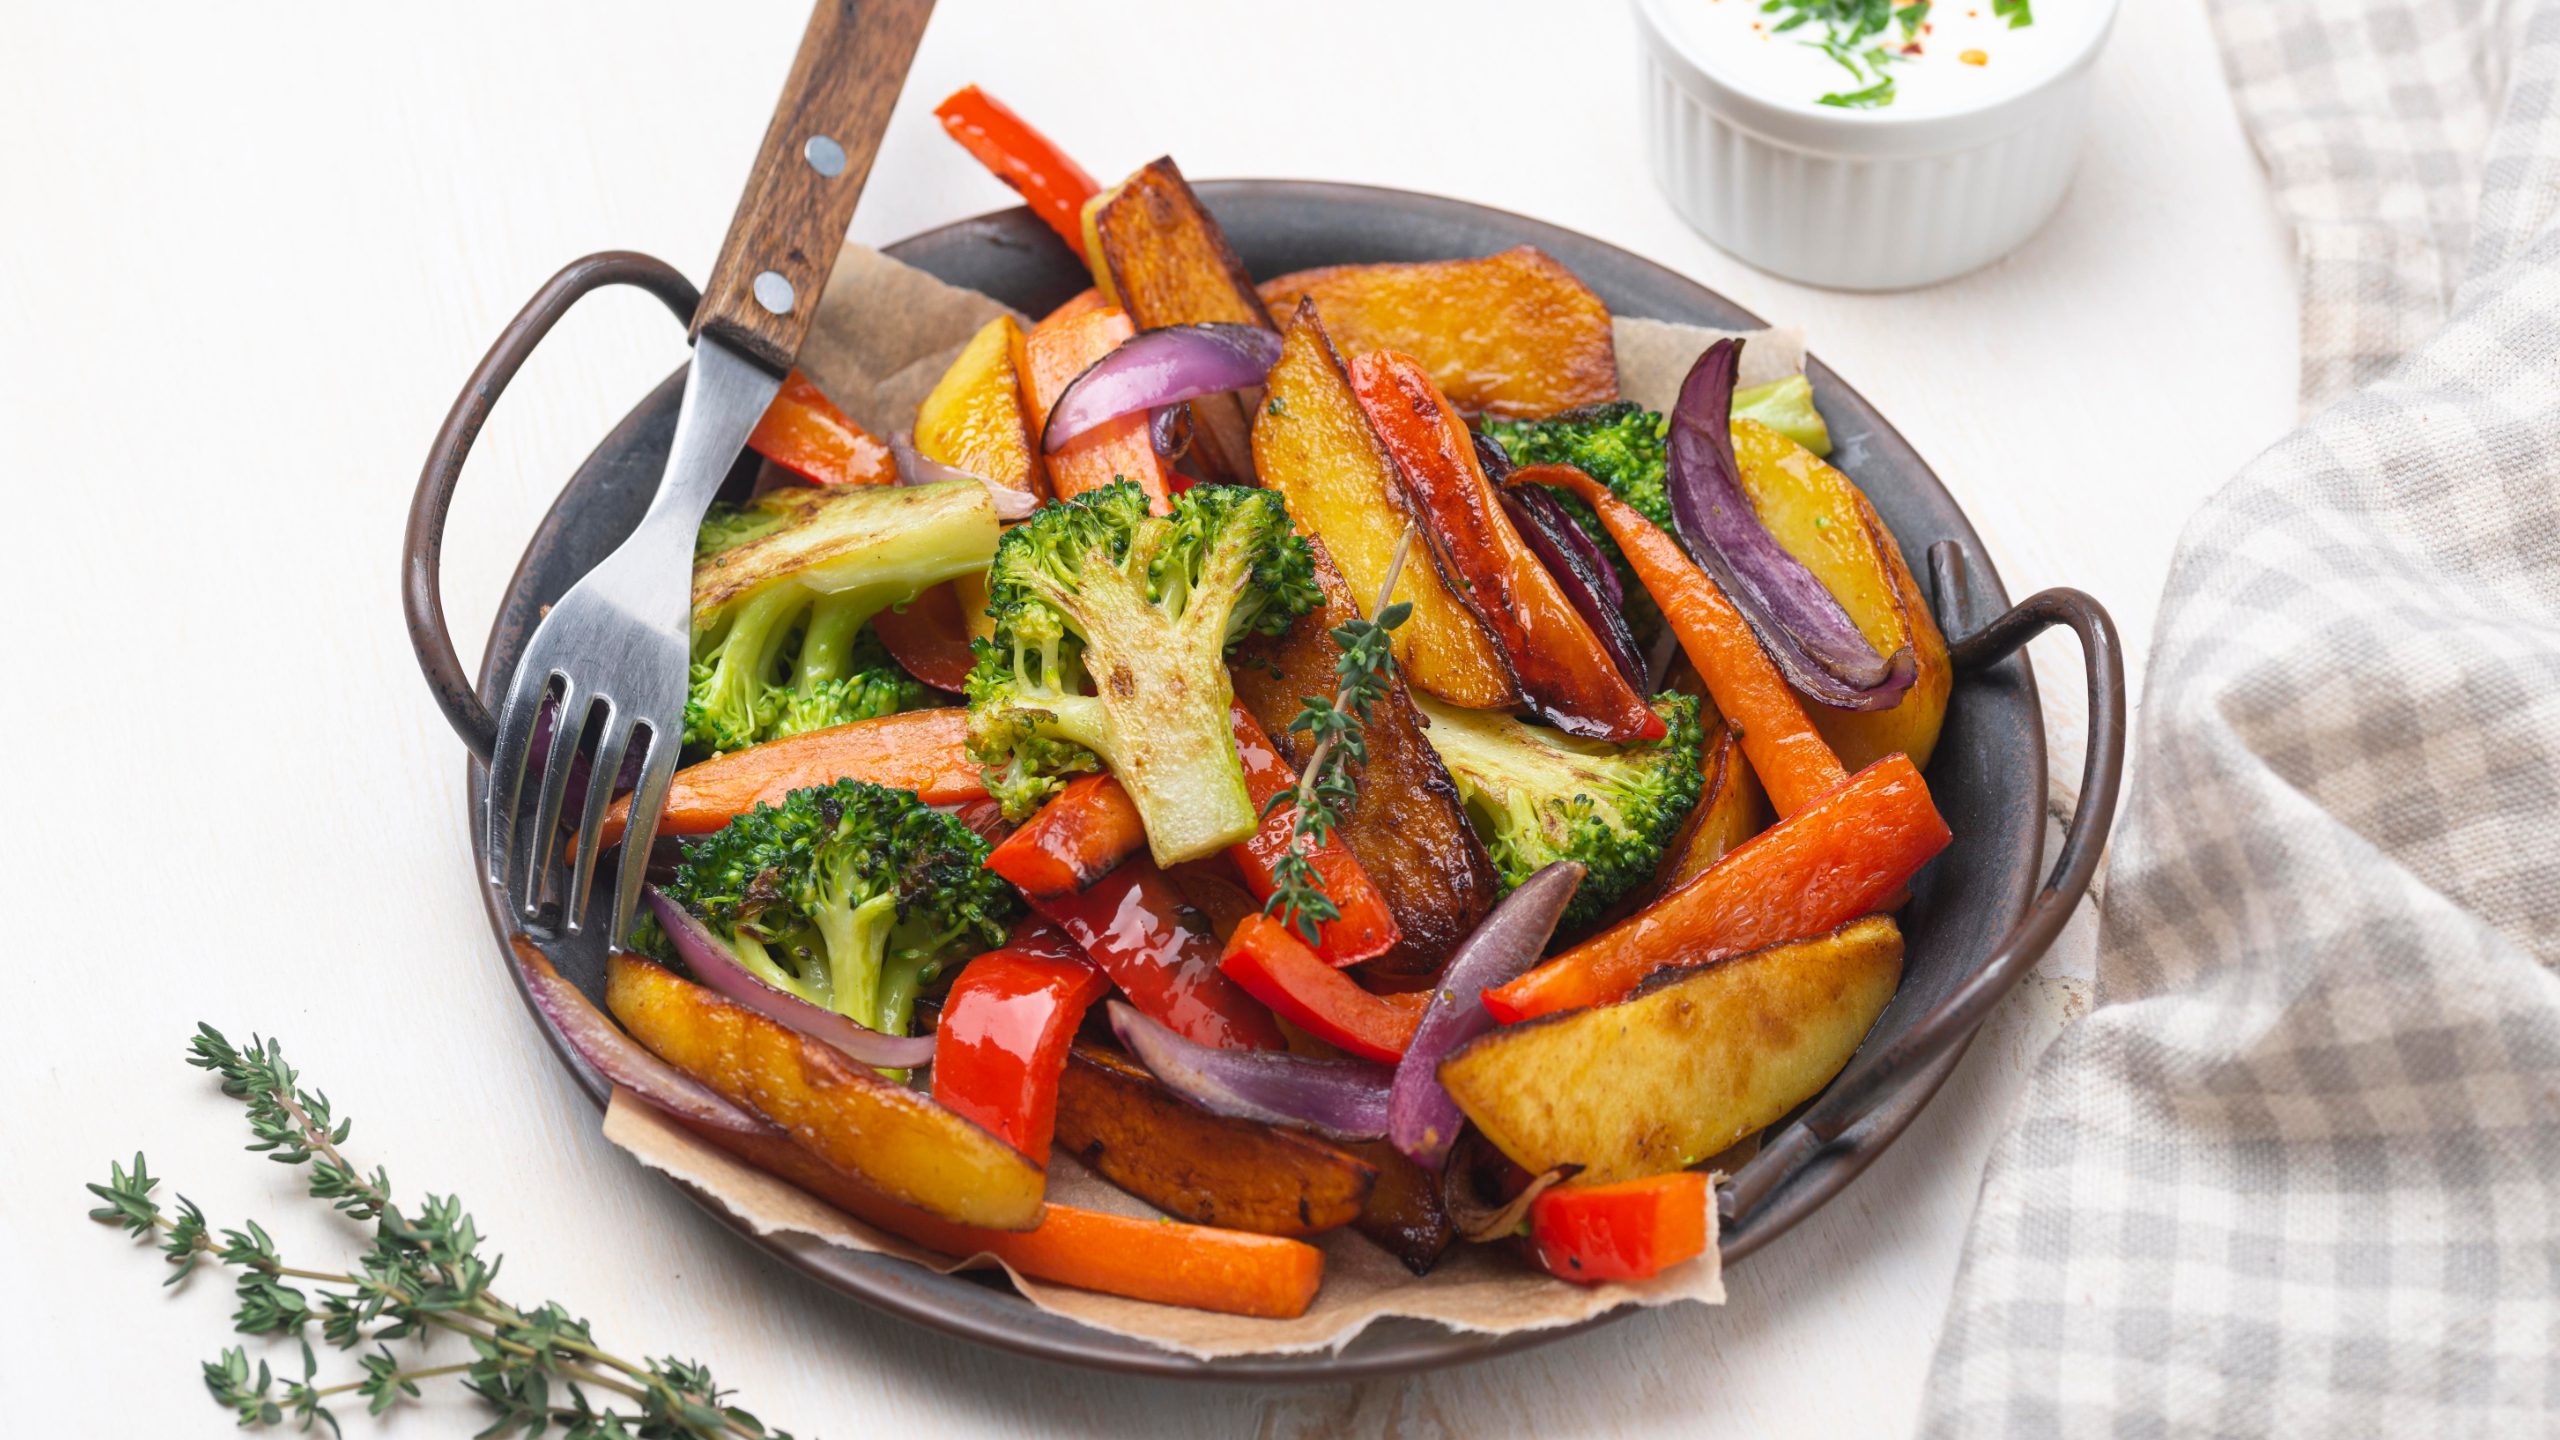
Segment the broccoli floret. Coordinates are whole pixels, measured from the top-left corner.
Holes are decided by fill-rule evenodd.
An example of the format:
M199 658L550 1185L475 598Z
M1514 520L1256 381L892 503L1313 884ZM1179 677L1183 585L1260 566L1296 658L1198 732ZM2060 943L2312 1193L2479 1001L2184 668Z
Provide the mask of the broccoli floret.
M966 481L924 486L781 491L762 498L746 514L719 519L724 534L749 536L715 550L695 564L692 651L685 740L695 746L724 752L813 728L888 712L923 698L877 648L861 645L867 622L880 610L912 599L928 587L983 567L994 551L998 525L983 487Z
M1538 421L1487 421L1483 431L1500 442L1516 465L1565 464L1585 471L1656 525L1670 530L1672 520L1666 485L1668 424L1664 416L1627 400L1578 408Z
M916 994L949 964L1003 943L1017 903L1010 887L984 867L988 844L961 822L926 805L910 792L849 779L790 792L779 806L762 804L691 845L664 893L703 921L744 966L769 983L884 1033L905 1034Z
M1651 702L1669 730L1661 740L1620 745L1574 737L1500 713L1452 708L1417 692L1413 697L1431 722L1425 734L1450 772L1506 893L1550 862L1578 860L1588 871L1560 924L1568 931L1583 929L1652 877L1704 788L1701 763L1703 733L1695 698L1667 691Z
M1175 499L1167 516L1152 515L1140 487L1125 480L1046 507L1005 534L989 574L991 637L979 640L967 687L972 753L987 768L990 788L1012 818L1023 818L1074 773L1107 767L1131 793L1158 862L1170 864L1210 854L1252 833L1258 818L1246 787L1231 730L1232 685L1223 660L1230 648L1252 634L1277 634L1320 603L1309 546L1296 534L1277 492L1240 486L1198 485Z
M757 538L778 528L787 518L786 514L754 504L737 505L716 501L710 507L697 533L694 558L699 561Z

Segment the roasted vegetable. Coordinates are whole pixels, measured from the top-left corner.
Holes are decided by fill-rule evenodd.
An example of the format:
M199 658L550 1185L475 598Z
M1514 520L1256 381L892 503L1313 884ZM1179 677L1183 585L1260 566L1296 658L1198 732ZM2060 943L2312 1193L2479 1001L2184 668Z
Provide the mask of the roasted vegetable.
M1044 432L1051 410L1076 378L1136 333L1130 319L1117 308L1101 305L1080 309L1072 304L1042 321L1022 340L1014 361L1022 378L1029 432L1035 439ZM1123 480L1140 485L1158 514L1168 511L1176 480L1154 446L1146 414L1120 416L1082 433L1042 459L1053 493L1061 498L1084 494Z
M1828 457L1832 447L1827 425L1814 402L1810 380L1800 372L1769 383L1739 389L1733 397L1733 419L1737 422L1748 419L1776 431L1818 457Z
M1303 1236L1349 1224L1361 1214L1377 1177L1375 1169L1328 1143L1292 1130L1210 1114L1175 1095L1140 1067L1114 1051L1079 1045L1070 1054L1059 1097L1056 1134L1059 1147L1111 1182L1154 1207L1183 1220L1270 1235Z
M938 1103L983 1126L1045 1169L1050 1152L1065 1057L1086 1009L1110 990L1109 981L1068 937L1036 917L1019 925L1006 945L973 958L950 987L934 1031L932 1092Z
M774 1122L829 1165L858 1177L886 1196L958 1223L1001 1230L1028 1230L1040 1219L1045 1179L1039 1167L987 1131L841 1053L628 953L608 959L606 1005L635 1040L718 1093Z
M1456 1236L1442 1202L1440 1177L1417 1166L1386 1140L1341 1143L1340 1149L1374 1167L1377 1179L1353 1226L1359 1233L1400 1261L1414 1275L1428 1274Z
M918 407L913 433L916 452L926 459L965 470L1003 486L1042 498L1050 494L1046 471L1037 450L1014 357L1025 337L1011 315L999 315L978 331Z
M1381 894L1399 939L1374 965L1390 973L1433 974L1494 903L1496 877L1449 777L1424 735L1412 694L1399 673L1373 708L1363 732L1369 759L1358 771L1358 791L1337 833ZM1302 769L1307 760L1308 736L1286 729L1308 695L1332 693L1341 651L1332 632L1359 615L1349 588L1320 542L1311 546L1324 608L1279 637L1256 638L1240 651L1232 671L1238 701L1252 714L1291 768Z
M1316 301L1346 352L1393 349L1417 356L1456 406L1471 414L1510 417L1540 416L1616 398L1617 378L1611 319L1606 306L1564 266L1532 247L1521 246L1486 257L1445 261L1336 266L1284 275L1260 287L1273 314L1288 314L1304 299Z
M1280 1049L1287 1042L1267 1011L1218 969L1220 944L1206 916L1186 902L1172 880L1145 855L1134 855L1081 889L1033 898L1033 908L1071 937L1125 995L1148 1016L1199 1044L1231 1048ZM1013 851L990 856L993 863L1006 863Z
M1010 888L984 868L987 844L957 820L932 809L912 794L853 779L791 792L778 806L760 805L704 839L691 843L664 894L701 920L747 969L771 985L887 1034L904 1035L915 995L943 966L1001 943L1017 909Z
M1662 968L1707 966L1736 954L1824 931L1891 905L1912 876L1952 839L1916 770L1896 755L1874 765L1735 851L1694 879L1620 923L1483 997L1487 1009L1505 1023L1618 1000Z
M1657 873L1655 891L1648 901L1679 887L1765 829L1772 820L1769 803L1740 748L1737 730L1716 717L1704 748L1701 769L1704 779L1701 797Z
M1548 722L1573 734L1624 742L1659 737L1661 723L1561 587L1514 528L1494 485L1481 468L1471 434L1417 360L1395 351L1360 354L1350 365L1350 380L1374 430L1394 461L1432 558L1497 645L1528 706Z
M1316 1039L1352 1055L1390 1065L1402 1056L1418 1023L1421 1010L1372 993L1316 955L1288 927L1264 914L1244 917L1226 943L1220 963L1222 972L1283 1018Z
M762 518L723 517L716 525L723 534L748 536L697 561L693 582L692 661L685 722L687 743L721 751L891 712L923 697L904 688L883 651L871 666L857 643L873 615L934 585L985 566L996 545L994 509L982 484L955 483L912 487L872 486L777 492L756 503Z
M1292 515L1304 533L1322 540L1348 584L1362 615L1374 603L1410 514L1395 463L1380 441L1314 308L1303 304L1292 318L1252 434L1257 464L1267 483L1287 497ZM1519 692L1492 636L1454 591L1425 544L1402 569L1391 599L1414 606L1410 619L1395 632L1394 653L1399 672L1414 687L1470 708L1504 708L1519 702ZM1259 716L1275 735L1286 724Z
M1695 698L1667 691L1652 702L1666 729L1664 739L1621 745L1581 739L1497 713L1459 710L1424 699L1417 702L1431 723L1425 735L1449 769L1507 892L1549 864L1572 860L1588 871L1560 923L1565 932L1579 931L1608 911L1616 901L1652 880L1667 850L1700 797L1702 737Z
M1806 713L1848 768L1856 769L1897 751L1925 770L1935 747L1953 685L1946 642L1897 543L1864 495L1841 473L1777 431L1748 420L1736 420L1731 432L1742 485L1769 534L1823 583L1879 655L1909 649L1915 659L1915 677L1896 705L1879 710L1847 710L1809 702Z
M1494 1030L1444 1061L1440 1077L1465 1113L1509 1159L1533 1173L1578 1164L1580 1184L1602 1185L1675 1169L1705 1158L1774 1121L1827 1084L1847 1062L1899 983L1903 942L1891 920L1871 916L1817 938L1785 943L1687 974L1623 1003L1579 1010Z
M981 643L968 687L972 750L990 769L989 787L1014 819L1025 817L1069 775L1107 765L1135 801L1160 864L1211 854L1253 833L1258 822L1233 740L1226 652L1251 633L1276 634L1320 602L1307 545L1291 531L1287 509L1275 492L1226 486L1197 487L1177 499L1169 516L1152 516L1140 487L1124 482L1048 507L1005 535L989 575L994 637Z
M705 760L679 771L672 781L657 829L661 836L705 834L760 805L778 805L793 791L849 778L915 793L929 805L957 805L986 796L981 769L966 753L967 715L958 707L910 711L779 740ZM605 821L603 845L615 844L628 824L629 796L616 797Z
M1007 106L973 84L951 94L934 111L947 133L999 179L1016 191L1030 207L1071 248L1081 252L1080 214L1097 187L1091 176L1062 149Z
M1544 1191L1531 1203L1529 1249L1541 1267L1559 1278L1583 1284L1644 1279L1703 1254L1712 1232L1713 1187L1705 1173L1684 1170L1604 1185L1563 1185Z

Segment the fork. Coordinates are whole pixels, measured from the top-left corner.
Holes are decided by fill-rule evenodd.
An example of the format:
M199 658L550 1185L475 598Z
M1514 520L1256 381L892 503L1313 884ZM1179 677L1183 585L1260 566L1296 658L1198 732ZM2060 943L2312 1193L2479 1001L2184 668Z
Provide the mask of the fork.
M499 708L488 775L487 876L534 939L583 931L615 781L636 755L639 769L616 878L610 936L617 944L630 928L661 808L678 763L690 657L691 569L695 532L803 341L934 0L818 0L691 328L694 350L668 460L658 490L632 535L553 604L528 642ZM565 881L558 875L558 831L580 753L595 736ZM538 771L531 770L546 705L553 715ZM529 816L523 803L528 780L535 790Z

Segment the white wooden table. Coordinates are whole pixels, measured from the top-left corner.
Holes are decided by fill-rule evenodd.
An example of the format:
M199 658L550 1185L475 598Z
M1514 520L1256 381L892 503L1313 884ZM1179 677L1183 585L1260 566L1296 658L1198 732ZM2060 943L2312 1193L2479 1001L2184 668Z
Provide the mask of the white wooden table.
M56 1434L222 1435L194 1370L225 1341L221 1287L162 1294L156 1260L82 1218L81 1184L136 1148L220 1221L258 1214L301 1254L335 1260L346 1236L289 1199L283 1172L240 1154L237 1117L179 1057L193 1021L275 1032L357 1122L353 1146L410 1190L460 1190L506 1255L509 1293L564 1299L620 1350L701 1356L765 1418L807 1435L1493 1433L1900 1435L1910 1426L1983 1160L2021 1075L2085 987L2086 923L2005 1011L1931 1112L1838 1203L1736 1272L1727 1309L1652 1315L1523 1356L1418 1380L1306 1393L1138 1383L1005 1358L889 1321L769 1264L613 1150L534 1034L493 954L465 868L462 756L419 683L394 599L400 520L423 448L461 378L524 296L569 257L625 245L704 273L801 24L801 4L65 5L10 0L0 20L0 482L9 505L6 587L8 993L21 1034L0 1047L0 1375L22 1406L97 1405ZM1652 256L1787 324L1895 418L1987 532L2012 593L2072 582L2109 602L2139 657L2180 517L2291 420L2295 365L2288 245L2228 104L2197 0L2128 4L2104 70L2087 162L2062 215L2015 257L1965 281L1885 298L1811 292L1744 268L1686 231L1651 188L1637 144L1631 25L1618 5L1324 0L1267 8L1179 0L944 0L854 229L877 242L1010 201L933 124L932 101L972 79L1003 95L1107 176L1170 149L1192 175L1316 176L1438 191L1555 220ZM479 636L527 528L596 437L681 354L652 301L619 295L571 317L512 390L482 441L453 518L446 584L457 635ZM467 1434L450 1398L398 1418L388 1434Z

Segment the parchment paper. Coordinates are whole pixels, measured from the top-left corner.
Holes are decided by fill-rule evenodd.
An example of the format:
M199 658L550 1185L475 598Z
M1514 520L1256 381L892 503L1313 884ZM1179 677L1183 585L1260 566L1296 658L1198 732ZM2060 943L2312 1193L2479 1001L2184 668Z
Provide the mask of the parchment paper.
M1428 1277L1415 1278L1386 1253L1347 1229L1316 1238L1326 1260L1323 1288L1306 1314L1292 1321L1234 1317L1095 1294L1010 1275L1017 1289L1043 1310L1194 1357L1325 1350L1345 1346L1374 1320L1414 1317L1468 1331L1503 1333L1571 1324L1625 1304L1722 1303L1724 1296L1711 1213L1709 1250L1699 1259L1646 1282L1578 1287L1529 1270L1506 1249L1457 1243ZM800 360L801 368L856 421L879 435L912 427L915 407L978 328L1007 308L983 295L953 287L866 247L848 244L835 268ZM700 1141L650 1108L618 1093L606 1115L604 1135L645 1164L697 1186L761 1234L794 1233L863 1251L890 1254L945 1273L997 1263L989 1257L943 1257L888 1235ZM1658 410L1668 409L1689 366L1704 347L1726 332L1621 316L1614 334L1622 395ZM1051 1160L1048 1196L1054 1202L1150 1218L1157 1213L1058 1153ZM1800 370L1805 351L1800 331L1753 331L1742 362L1742 384L1763 383Z

